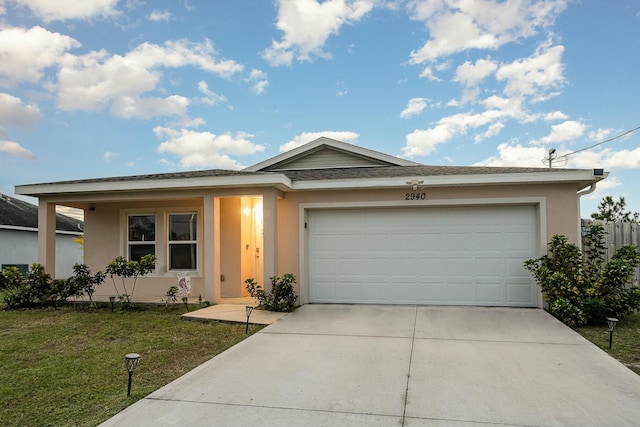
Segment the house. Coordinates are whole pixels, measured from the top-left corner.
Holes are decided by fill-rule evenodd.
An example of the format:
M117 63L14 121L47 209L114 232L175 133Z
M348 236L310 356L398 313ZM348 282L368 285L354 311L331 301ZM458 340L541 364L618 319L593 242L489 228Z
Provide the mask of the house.
M9 266L17 266L24 275L32 264L38 262L38 207L30 203L0 193L0 269ZM60 214L55 214L55 220L54 239L57 256L55 260L55 270L60 278L71 276L73 264L82 262L82 246L73 240L83 235L83 222L79 220Z
M425 304L542 307L542 297L529 273L523 269L523 261L544 254L550 237L561 233L577 244L580 234L579 198L607 176L601 169L589 170L506 167L461 167L424 165L327 138L319 139L240 171L211 170L93 179L16 186L16 193L39 197L40 260L50 272L55 264L53 216L57 205L76 207L85 211L85 261L95 272L119 254L135 260L150 252L159 258L155 273L139 279L134 298L161 297L175 281L178 273L190 272L193 293L214 302L247 294L242 281L251 277L268 286L268 277L290 273L296 274L301 304L318 303ZM108 286L97 291L109 293Z

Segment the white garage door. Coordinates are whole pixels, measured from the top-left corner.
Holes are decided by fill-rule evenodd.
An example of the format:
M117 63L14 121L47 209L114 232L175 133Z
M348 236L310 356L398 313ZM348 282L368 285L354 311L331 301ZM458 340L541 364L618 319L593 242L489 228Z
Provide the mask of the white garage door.
M523 261L535 257L536 216L534 206L497 206L493 207L426 207L324 210L310 211L308 217L310 301L318 303L420 304L501 306L535 306L535 285L530 275L523 267Z

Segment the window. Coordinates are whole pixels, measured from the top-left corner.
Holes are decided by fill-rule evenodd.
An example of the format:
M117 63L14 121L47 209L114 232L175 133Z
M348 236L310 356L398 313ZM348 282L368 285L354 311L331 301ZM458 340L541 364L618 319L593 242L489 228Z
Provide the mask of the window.
M16 267L22 275L24 277L26 277L28 273L29 269L29 265L27 264L2 264L0 268L0 272L6 268L11 267Z
M144 256L148 254L156 255L156 217L153 213L146 215L128 215L128 237L127 241L128 259L132 261L138 261Z
M182 213L178 214L168 214L168 252L169 270L197 270L197 214L193 213Z

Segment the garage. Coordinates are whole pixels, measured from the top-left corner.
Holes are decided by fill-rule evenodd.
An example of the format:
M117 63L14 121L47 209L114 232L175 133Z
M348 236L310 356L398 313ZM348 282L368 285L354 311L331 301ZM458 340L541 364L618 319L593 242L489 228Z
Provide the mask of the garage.
M309 297L311 303L414 304L502 306L537 306L537 292L534 281L523 267L523 261L536 257L536 208L532 205L502 206L421 207L337 209L309 210L307 226L309 278Z

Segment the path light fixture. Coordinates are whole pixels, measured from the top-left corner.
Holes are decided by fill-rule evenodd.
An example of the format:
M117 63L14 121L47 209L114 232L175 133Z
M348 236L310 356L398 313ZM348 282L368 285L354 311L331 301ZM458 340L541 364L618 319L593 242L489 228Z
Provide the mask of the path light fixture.
M616 318L611 317L607 317L606 319L608 324L609 338L609 349L613 348L612 347L612 342L614 329L616 325L619 320Z
M125 362L128 373L128 387L127 396L130 396L131 392L132 379L133 373L137 366L139 361L140 355L136 353L130 353L125 355Z
M246 324L246 328L245 333L248 333L249 321L251 314L254 308L251 306L245 306L247 318Z
M116 297L114 296L109 296L109 300L111 304L111 311L114 312L114 305Z

